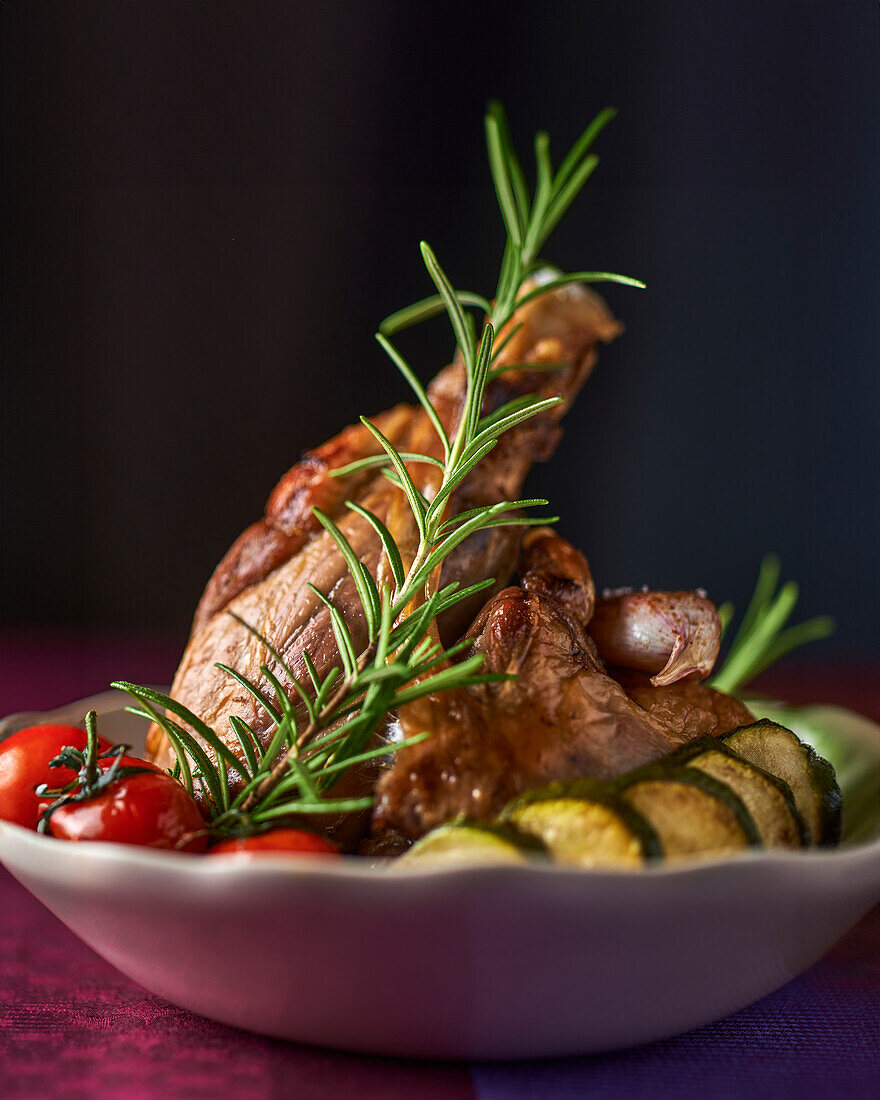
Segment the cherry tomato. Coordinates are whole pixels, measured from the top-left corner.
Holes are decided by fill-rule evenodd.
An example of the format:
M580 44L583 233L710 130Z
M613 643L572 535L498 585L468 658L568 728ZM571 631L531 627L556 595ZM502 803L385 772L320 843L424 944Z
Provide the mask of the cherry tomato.
M247 837L224 840L213 846L208 855L237 855L250 856L264 854L282 853L333 856L341 856L340 850L333 843L307 830L292 828L278 828L267 832Z
M13 734L0 744L0 818L36 830L41 809L40 800L34 795L34 787L44 783L53 788L64 786L76 777L76 772L66 767L50 768L50 761L68 746L81 750L86 749L87 737L85 730L75 726L52 724L25 728ZM99 752L111 747L107 742L99 739Z
M148 770L124 776L86 800L61 806L52 813L49 820L49 830L53 836L70 841L102 841L202 853L208 845L204 831L205 823L194 801L179 782L150 763L124 755L120 766L144 768ZM112 759L99 760L99 766L104 773L114 764ZM187 834L195 834L185 841Z

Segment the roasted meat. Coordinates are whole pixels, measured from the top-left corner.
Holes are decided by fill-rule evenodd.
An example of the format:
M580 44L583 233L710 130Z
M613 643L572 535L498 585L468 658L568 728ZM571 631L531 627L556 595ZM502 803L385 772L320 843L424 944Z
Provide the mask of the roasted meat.
M385 566L379 541L368 523L345 508L345 500L356 500L377 514L389 527L405 558L415 545L416 529L402 493L373 469L336 479L330 472L378 450L372 435L356 425L309 454L283 477L271 495L263 518L243 533L217 567L196 612L192 633L173 683L172 695L211 725L235 753L238 749L227 723L228 715L240 715L261 735L270 721L238 683L213 666L220 660L262 685L261 664L278 669L266 648L227 611L234 613L270 639L297 675L307 676L302 654L307 651L322 675L339 660L327 611L306 585L309 581L330 598L347 620L356 645L367 645L362 611L342 556L310 512L315 504L333 517L373 576L382 579ZM562 396L562 403L506 433L493 452L462 482L453 505L456 511L518 497L525 477L534 461L549 458L560 435L560 421L596 362L597 344L615 337L620 328L600 298L585 288L571 287L541 295L518 310L510 325L518 327L501 353L498 365L564 363L564 368L548 371L517 369L500 374L486 389L484 413L520 395ZM466 584L493 576L501 589L513 570L519 548L519 528L500 528L466 541L444 562L442 584L454 578ZM422 407L400 405L375 420L399 450L439 456L439 442ZM458 360L439 373L429 388L429 396L448 432L455 428L462 407L465 368ZM446 641L459 636L480 606L461 604L437 625ZM437 490L437 468L425 463L412 464L409 471L428 500ZM171 764L171 750L161 730L154 726L147 743L153 759L164 766Z
M428 696L404 708L399 716L402 736L430 730L429 740L398 753L378 784L374 824L377 833L389 827L413 837L460 814L483 820L494 817L513 796L535 786L587 776L609 779L661 756L679 744L706 733L721 734L752 719L741 703L698 682L693 676L656 688L647 673L621 669L609 672L590 633L598 603L586 559L552 530L540 529L527 535L523 543L520 586L506 589L487 604L469 631L472 653L482 653L488 671L515 674L517 680ZM604 613L598 634L620 658L660 671L675 651L690 648L682 638L713 638L717 653L717 611L702 594L639 592L637 617L653 624L678 624L678 629L664 629L659 643L630 651L620 640L632 637L633 604L615 599L598 601ZM683 677L689 662L678 666Z
M676 739L687 740L706 735L719 736L743 725L748 725L755 720L750 710L739 700L694 679L684 680L668 686L654 686L647 675L624 669L613 669L612 673L632 700L665 726Z
M479 819L493 818L516 793L548 782L583 777L612 778L668 752L682 739L628 696L607 671L586 631L595 606L595 591L587 562L579 552L549 529L537 529L524 539L521 586L507 589L488 602L469 632L472 653L482 653L488 671L515 674L516 680L430 695L402 709L399 717L404 736L430 730L430 739L399 752L378 784L374 824L379 829L390 826L414 837L460 813Z

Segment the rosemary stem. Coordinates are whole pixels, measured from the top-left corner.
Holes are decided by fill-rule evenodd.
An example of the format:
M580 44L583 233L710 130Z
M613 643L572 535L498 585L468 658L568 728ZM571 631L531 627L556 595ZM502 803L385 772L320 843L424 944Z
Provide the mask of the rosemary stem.
M311 740L325 729L338 706L351 691L356 678L369 664L375 654L376 644L374 640L359 657L354 675L344 678L313 721L309 723L287 751L275 763L268 774L257 787L252 790L241 804L240 812L246 813L270 794L278 784L290 768L292 763Z
M351 692L357 675L364 670L376 654L376 643L374 639L358 659L355 674L345 677L315 719L311 721L287 752L279 758L263 781L250 792L241 805L240 812L245 813L267 798L289 770L294 760L313 738L323 731L340 704ZM416 581L436 546L450 506L448 501L446 506L429 524L415 554L400 590L392 599L391 621L396 621L413 599L418 596ZM446 488L459 466L462 455L473 435L466 412L472 402L475 382L473 371L469 373L462 413L452 446L446 458L438 495Z

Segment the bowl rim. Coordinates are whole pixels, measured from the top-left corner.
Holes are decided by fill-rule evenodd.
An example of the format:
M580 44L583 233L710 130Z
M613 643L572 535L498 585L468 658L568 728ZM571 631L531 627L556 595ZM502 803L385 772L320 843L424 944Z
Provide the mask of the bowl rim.
M209 879L228 877L261 877L267 872L293 877L324 878L394 882L432 879L438 877L470 877L503 871L518 876L550 876L592 881L615 879L630 881L693 877L726 868L760 865L791 868L835 864L856 864L880 858L880 837L871 841L834 849L790 850L752 850L732 855L689 860L676 864L650 865L633 870L610 868L596 869L569 867L538 861L516 864L493 864L409 866L397 870L395 861L344 855L330 859L295 853L280 855L266 853L244 857L232 853L208 858L201 854L168 851L104 841L75 842L67 844L65 859L108 866L139 868L152 871L163 869L172 874ZM59 841L10 822L0 821L0 860L2 864L4 834L9 833L19 844L32 845L41 853L61 855Z
M397 866L396 860L344 854L331 859L296 853L225 854L206 858L204 854L169 851L105 841L68 842L64 859L107 867L129 867L155 872L163 868L171 874L210 880L227 877L265 877L267 873L288 878L322 878L393 883L423 881L440 877L458 879L508 873L524 878L550 876L588 882L620 880L653 882L659 879L691 878L727 868L762 866L793 869L814 866L862 864L880 858L880 834L872 839L825 849L751 849L731 855L697 858L670 864L658 862L634 869L566 867L543 861L531 861L520 864L497 864ZM112 711L129 698L116 688L44 711L19 711L0 719L0 741L26 724L68 721L71 709ZM6 834L18 845L34 846L46 859L62 854L57 839L0 819L0 865ZM808 704L798 710L835 709L856 717L876 731L880 758L880 725L862 714L829 704Z

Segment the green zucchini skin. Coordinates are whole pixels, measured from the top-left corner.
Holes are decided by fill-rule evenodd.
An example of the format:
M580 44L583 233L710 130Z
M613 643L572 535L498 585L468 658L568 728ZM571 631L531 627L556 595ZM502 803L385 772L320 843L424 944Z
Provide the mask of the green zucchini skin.
M793 746L797 747L802 758L806 782L816 802L815 808L818 822L816 829L811 829L811 822L802 810L801 815L806 824L811 844L823 847L834 847L839 843L842 813L842 796L833 766L816 752L811 745L803 741L790 729L768 719L763 719L748 726L740 727L724 735L720 740L750 764L749 746L753 739L759 743L769 732L787 737ZM766 769L766 759L762 765ZM797 803L797 795L792 792Z
M549 856L546 846L541 839L517 827L511 823L474 821L463 817L459 817L428 832L401 856L398 862L402 864L415 864L424 859L440 862L456 849L456 840L448 849L437 851L433 843L440 840L442 835L444 840L452 840L456 833L461 834L460 851L467 852L476 836L484 836L502 849L517 853L523 863L536 860L547 860Z
M501 820L489 823L470 821L466 819L452 823L457 827L463 826L472 829L486 832L514 845L524 852L530 858L548 858L548 852L545 844L540 838L516 826L513 822Z
M474 820L464 816L460 816L437 828L446 829L464 829L474 832L483 832L515 846L531 857L547 857L547 850L541 839L519 828L512 821L496 820L491 822Z
M822 847L836 847L840 841L842 821L842 793L838 784L835 771L830 762L816 752L811 745L805 744L813 778L819 788L824 792L823 803L824 812L822 829L816 844Z
M663 855L662 845L656 832L648 822L622 799L618 798L612 785L604 781L588 778L565 782L555 782L544 787L531 790L516 797L502 811L501 820L510 821L518 810L538 802L571 799L600 803L613 811L639 842L643 857L646 861L661 859Z
M784 780L738 754L720 739L709 734L683 745L663 760L663 764L688 766L688 762L707 752L715 752L731 757L752 770L776 789L783 798L790 812L797 829L801 848L809 844L809 831L798 807L793 793L789 785Z
M703 752L715 749L730 752L729 747L723 743L721 739L708 734L687 742L681 745L671 753L661 759L658 763L685 766L687 761Z
M763 848L760 834L751 815L740 797L733 792L726 784L694 768L668 763L664 759L635 770L613 782L614 791L623 791L628 787L643 780L668 781L676 781L694 786L724 802L731 810L744 833L749 847Z
M539 788L533 788L514 797L501 812L503 818L515 809L536 802L559 798L582 798L588 800L608 801L610 794L609 784L602 780L587 777L568 781L556 781Z

